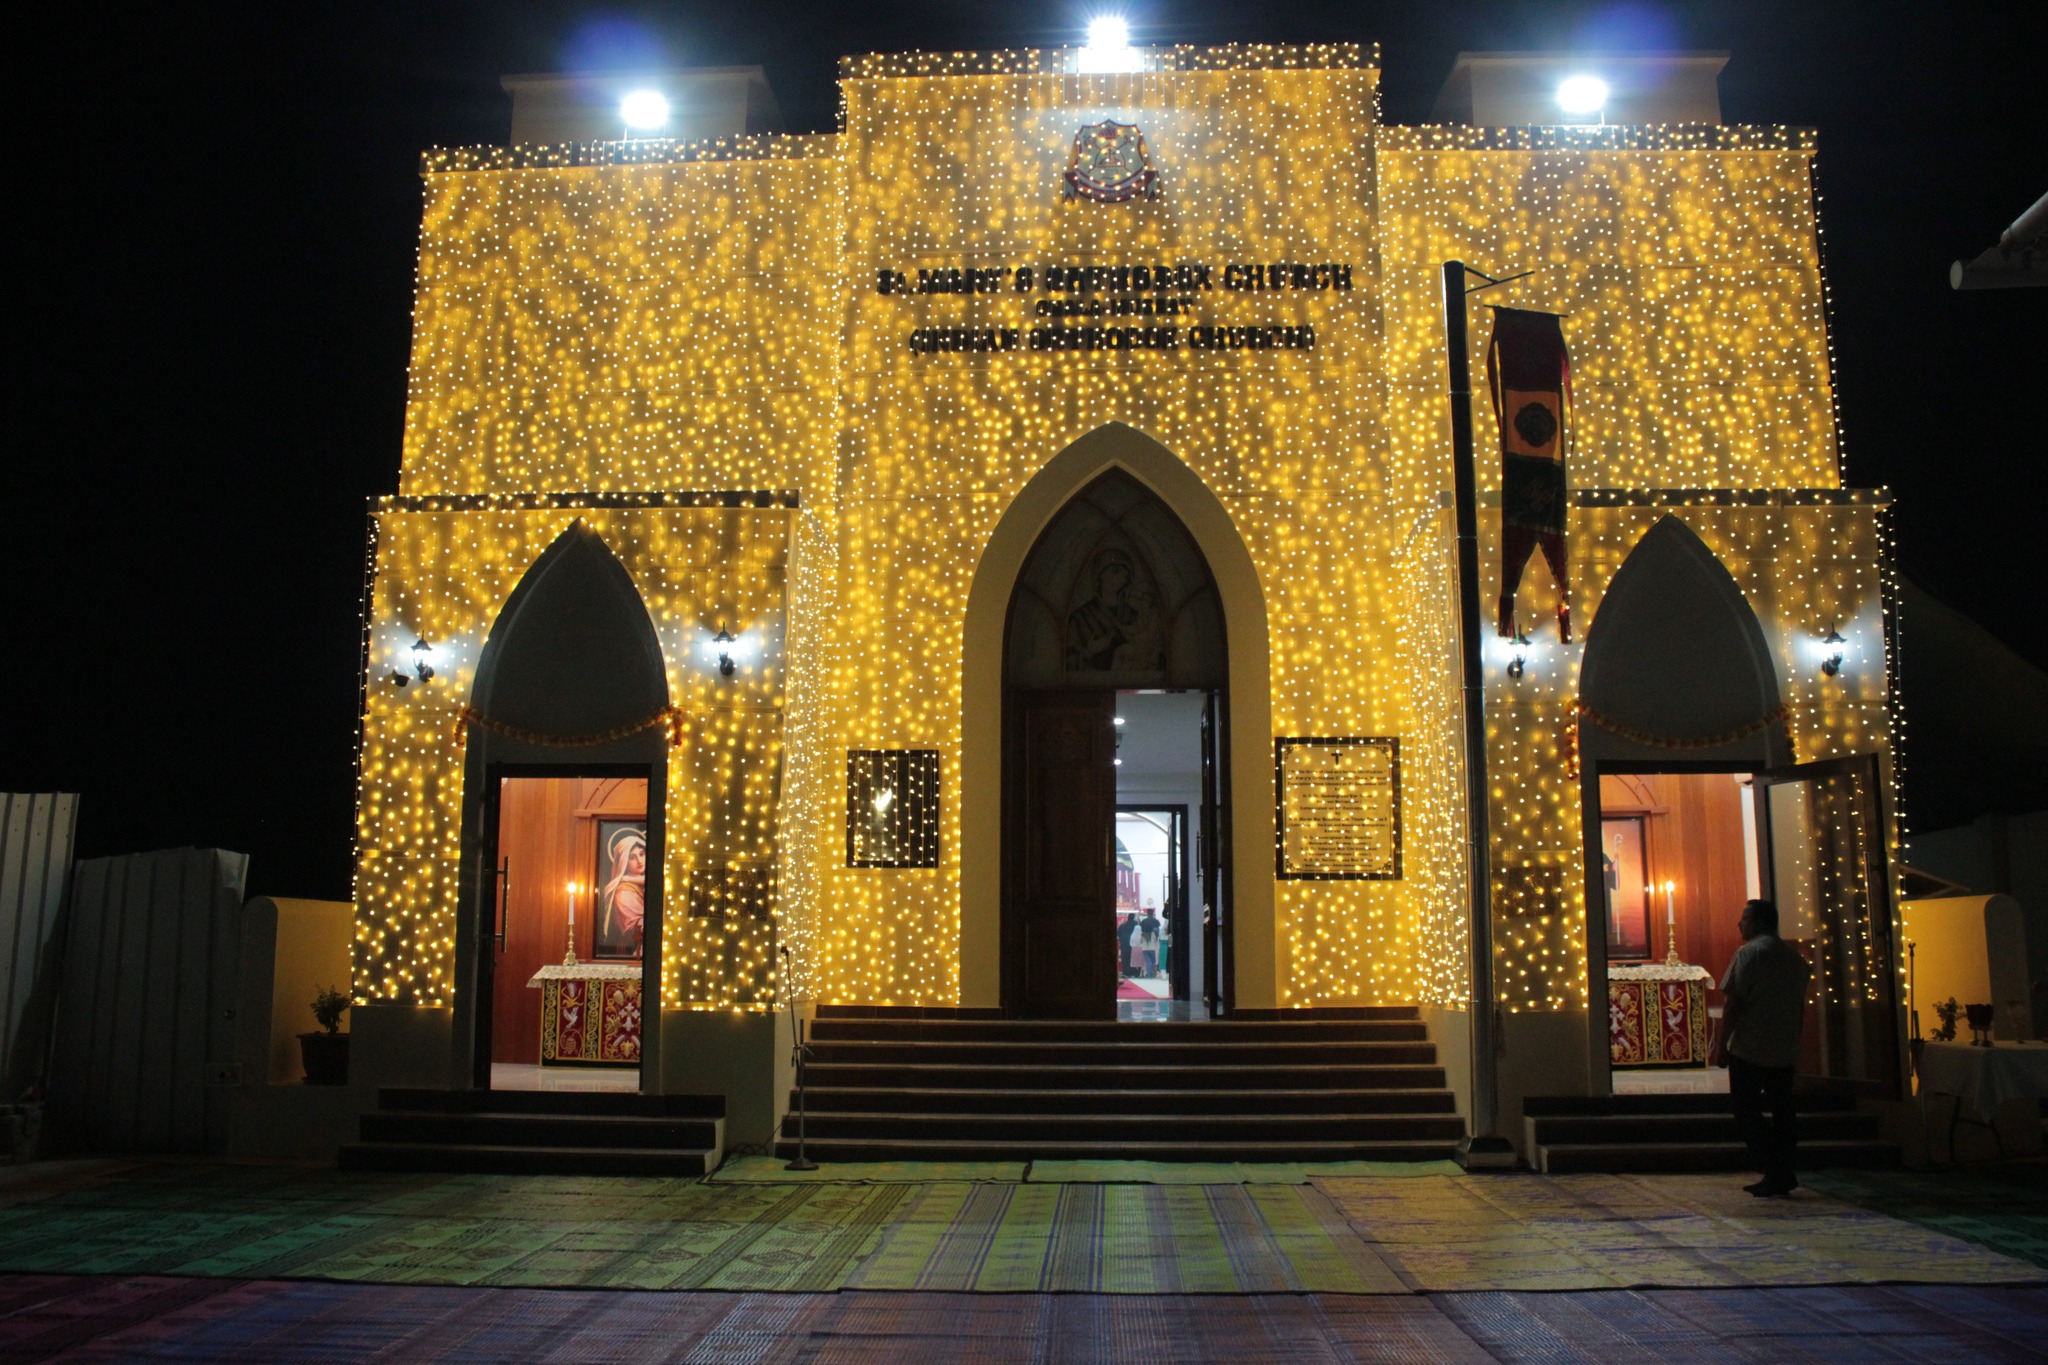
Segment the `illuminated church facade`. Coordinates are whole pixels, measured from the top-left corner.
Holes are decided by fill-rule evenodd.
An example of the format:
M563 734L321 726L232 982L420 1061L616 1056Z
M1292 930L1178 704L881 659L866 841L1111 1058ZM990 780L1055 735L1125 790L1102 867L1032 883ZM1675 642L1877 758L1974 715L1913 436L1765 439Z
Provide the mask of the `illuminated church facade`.
M1812 1070L1884 1092L1900 1070L1884 495L1843 487L1809 132L1718 124L1718 108L1602 125L1483 124L1488 67L1469 63L1464 115L1422 127L1381 123L1374 52L1346 46L1143 50L1131 71L1080 73L1074 50L848 59L837 134L554 143L428 152L400 489L372 510L353 971L358 1065L394 1082L465 1086L568 1035L510 1019L539 966L605 965L589 998L649 1091L722 1089L771 1117L786 1081L788 1005L1110 1018L1140 990L1189 1018L1420 1005L1468 1106L1475 903L1486 904L1503 1116L1527 1093L1605 1093L1616 1067L1685 1059L1655 1029L1657 989L1681 965L1721 972L1745 895L1774 895L1821 969ZM1560 316L1571 364L1564 550L1571 639L1550 568L1531 559L1509 637L1494 630L1502 560L1499 433L1484 382L1475 384L1488 894L1472 894L1443 263L1451 260L1512 282L1470 296L1469 365L1484 376L1492 303ZM1137 750L1182 755L1158 903L1112 820L1155 807L1120 774ZM1626 1052L1614 981L1647 980L1648 1056Z

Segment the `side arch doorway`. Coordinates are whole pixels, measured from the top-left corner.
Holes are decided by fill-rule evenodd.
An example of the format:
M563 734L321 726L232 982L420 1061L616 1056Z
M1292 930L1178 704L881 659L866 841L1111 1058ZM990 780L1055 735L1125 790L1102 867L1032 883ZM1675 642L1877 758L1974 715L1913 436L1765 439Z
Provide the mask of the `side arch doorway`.
M1717 1087L1703 1056L1720 979L1741 939L1735 924L1748 898L1771 900L1779 912L1779 937L1801 951L1815 971L1801 1034L1803 1084L1888 1098L1898 1093L1902 1066L1882 773L1875 752L1795 766L1777 666L1764 630L1734 577L1696 533L1674 515L1650 527L1617 572L1588 632L1580 679L1580 745L1585 822L1588 952L1598 1026L1589 1042L1596 1093L1654 1085Z
M540 555L505 602L480 655L467 732L454 1028L458 1085L529 1088L551 1064L593 1067L586 1083L634 1089L658 1076L658 1029L640 1030L639 1019L660 1017L638 1002L659 1000L665 791L669 773L664 724L670 701L664 658L651 619L630 575L599 536L579 521ZM607 990L631 995L633 1008L610 1010ZM630 1020L629 1032L605 1021ZM572 959L581 976L564 975Z
M1011 590L1003 652L1002 855L1002 1001L1011 1016L1049 1018L1184 1018L1223 1009L1230 979L1228 875L1221 853L1227 821L1227 639L1222 599L1207 561L1187 528L1158 495L1122 469L1112 468L1076 493L1042 530Z

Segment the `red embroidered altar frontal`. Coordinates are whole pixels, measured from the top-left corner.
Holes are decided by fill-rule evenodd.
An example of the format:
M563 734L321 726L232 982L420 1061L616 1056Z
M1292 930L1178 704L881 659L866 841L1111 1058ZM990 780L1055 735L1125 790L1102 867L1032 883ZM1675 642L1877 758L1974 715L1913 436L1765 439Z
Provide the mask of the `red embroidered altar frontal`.
M541 1063L569 1063L637 1065L640 1059L642 983L637 979L572 978L540 980L542 999Z
M1610 1057L1613 1066L1705 1065L1707 1050L1706 980L1609 980Z

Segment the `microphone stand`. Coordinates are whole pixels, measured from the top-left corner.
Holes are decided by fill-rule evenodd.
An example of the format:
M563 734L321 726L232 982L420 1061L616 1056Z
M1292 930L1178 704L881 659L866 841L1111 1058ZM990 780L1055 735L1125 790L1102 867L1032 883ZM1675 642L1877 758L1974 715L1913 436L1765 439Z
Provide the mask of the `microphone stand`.
M797 1081L798 1103L797 1109L798 1153L784 1168L789 1171L808 1172L817 1170L819 1164L807 1158L805 1143L806 1080L806 1060L809 1049L804 1037L803 1022L795 1011L793 993L785 997L792 1024L794 1041L793 1060ZM785 984L789 981L791 956L790 949L786 945L781 949L785 962Z

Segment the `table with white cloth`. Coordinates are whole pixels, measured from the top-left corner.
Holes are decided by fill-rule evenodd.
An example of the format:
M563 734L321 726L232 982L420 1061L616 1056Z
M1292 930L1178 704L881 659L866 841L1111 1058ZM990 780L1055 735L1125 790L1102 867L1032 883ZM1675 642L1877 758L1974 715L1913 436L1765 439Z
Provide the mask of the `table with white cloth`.
M1956 1106L1950 1125L1949 1148L1953 1157L1955 1124L1960 1121L1996 1129L1995 1120L1999 1107L2008 1101L2048 1099L2048 1042L1998 1042L1987 1048L1959 1042L1927 1041L1923 1044L1919 1060L1919 1088L1922 1095L1937 1094L1954 1097Z
M1662 964L1610 965L1607 970L1611 1064L1615 1067L1680 1066L1702 1067L1707 1063L1708 1017L1705 992L1713 986L1713 978L1703 967L1668 961Z
M642 1023L642 966L637 963L571 963L543 966L527 983L542 992L541 1065L638 1066L640 1059Z

